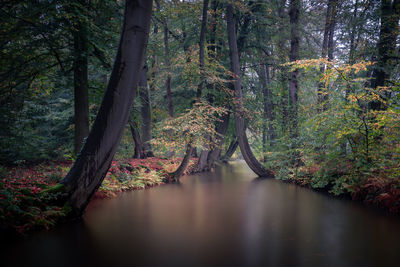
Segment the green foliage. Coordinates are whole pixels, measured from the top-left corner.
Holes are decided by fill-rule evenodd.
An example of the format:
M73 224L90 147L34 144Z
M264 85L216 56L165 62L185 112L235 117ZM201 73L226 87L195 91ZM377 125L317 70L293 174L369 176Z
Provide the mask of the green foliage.
M105 88L105 78L111 67L111 63L116 51L122 19L122 7L118 1L46 1L37 2L27 1L8 1L0 6L0 26L1 30L0 41L0 81L0 122L2 126L0 132L0 162L10 164L28 163L50 159L71 158L72 152L72 140L74 128L73 121L73 68L72 64L74 55L73 38L77 24L84 24L87 28L89 60L90 106L91 115L93 119Z
M164 120L160 124L161 131L158 138L153 139L152 143L156 148L165 150L171 148L182 151L186 143L191 142L193 146L200 147L200 148L207 144L208 145L213 145L204 137L207 135L214 139L218 134L215 130L214 125L221 115L227 111L223 108L217 108L212 106L206 102L198 102L194 104L192 109L188 109L187 112L182 114L178 117Z
M366 87L366 81L363 74L372 63L366 62L361 62L351 65L340 64L323 60L303 60L289 64L297 68L302 68L308 71L318 70L319 64L327 64L327 69L320 77L319 84L324 83L324 90L328 97L328 103L318 102L310 103L304 101L301 107L303 113L308 115L300 118L300 130L296 146L302 162L302 166L294 166L290 164L283 164L278 162L290 162L290 159L284 157L292 154L290 140L283 138L279 140L277 151L270 158L268 165L277 164L277 177L282 178L305 181L315 188L328 188L333 193L338 195L344 193L352 194L371 177L379 176L388 179L398 179L400 137L398 133L400 129L400 117L399 104L397 100L385 101L384 97L388 92L398 91L397 87L383 87L375 89ZM374 101L380 101L388 108L381 110L370 109L370 104Z
M54 225L56 221L66 216L63 210L59 207L49 203L54 203L62 193L60 190L61 186L54 186L48 189L48 184L46 181L26 178L12 179L9 178L0 180L0 220L2 228L11 228L20 233L24 233L33 229L48 228ZM53 189L57 187L57 191Z
M149 167L145 166L140 167L133 163L127 162L123 162L119 164L115 162L98 190L108 196L122 191L137 189L143 189L157 185L161 183L164 176L159 170L153 169Z

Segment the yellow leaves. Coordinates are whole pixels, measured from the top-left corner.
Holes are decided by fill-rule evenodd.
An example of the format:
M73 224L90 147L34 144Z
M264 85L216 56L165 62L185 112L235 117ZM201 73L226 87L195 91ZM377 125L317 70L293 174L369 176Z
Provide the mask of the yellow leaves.
M207 135L212 138L217 136L214 125L227 110L221 107L215 107L204 101L200 101L193 104L193 107L175 118L166 118L160 125L161 131L158 135L158 137L151 142L156 146L167 148L184 149L186 143L190 141L195 145L199 147L208 142L205 137Z
M331 61L326 58L320 58L316 59L309 59L299 60L282 64L282 66L287 66L291 67L291 70L300 69L308 70L313 69L317 70L321 68L323 71L322 77L320 81L325 81L326 83L331 79L336 79L338 76L345 80L349 80L349 75L352 73L356 74L362 71L366 71L368 67L374 64L373 62L369 61L361 61L357 63L353 64L343 64L337 61Z
M351 102L356 103L358 100L356 96L354 95L350 95L346 98Z

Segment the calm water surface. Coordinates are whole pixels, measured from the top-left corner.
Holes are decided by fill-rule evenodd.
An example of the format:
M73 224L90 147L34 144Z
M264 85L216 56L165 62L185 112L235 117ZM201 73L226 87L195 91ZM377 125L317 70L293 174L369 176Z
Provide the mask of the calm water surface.
M218 168L212 173L205 173L181 178L181 183L161 186L148 190L127 192L114 199L96 201L92 203L83 221L60 226L51 231L36 233L25 241L8 242L6 248L1 250L1 262L8 262L8 266L119 266L123 265L136 266L400 266L400 218L392 218L356 203L337 199L302 188L274 180L258 180L242 161Z

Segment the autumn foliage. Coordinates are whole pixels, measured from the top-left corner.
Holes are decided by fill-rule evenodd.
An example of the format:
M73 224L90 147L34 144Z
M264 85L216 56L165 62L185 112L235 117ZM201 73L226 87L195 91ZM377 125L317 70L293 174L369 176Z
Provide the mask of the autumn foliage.
M57 184L65 176L72 164L72 161L55 162L48 162L34 166L25 166L2 168L0 175L0 219L1 223L0 227L4 230L8 230L12 229L19 233L25 233L31 230L44 228L48 229L64 218L68 210L62 204L58 205L51 202L56 198L56 194L47 194L46 190ZM166 159L153 157L145 159L128 159L117 161L113 161L105 179L99 189L94 196L94 198L106 198L115 197L118 193L123 191L144 189L162 184L169 181L170 175L179 165L181 158ZM187 173L193 172L196 159L193 159L190 164Z

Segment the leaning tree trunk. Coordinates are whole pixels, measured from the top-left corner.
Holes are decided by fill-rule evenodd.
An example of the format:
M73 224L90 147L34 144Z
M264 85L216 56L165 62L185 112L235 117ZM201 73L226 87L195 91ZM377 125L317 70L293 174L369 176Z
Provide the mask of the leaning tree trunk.
M74 81L74 123L75 127L74 134L74 151L76 155L80 152L84 139L89 135L89 116L88 93L88 41L86 36L87 34L87 27L78 21L76 27L74 34L74 61L73 65Z
M151 131L151 108L148 88L147 81L147 66L145 65L141 73L139 84L139 89L141 105L141 115L142 123L141 132L142 150L143 154L142 157L146 158L147 157L154 157L151 146L150 142L152 138Z
M227 10L226 14L227 18L227 28L229 48L230 52L231 66L232 71L235 76L235 79L233 83L235 91L234 112L236 132L238 137L239 146L242 154L245 160L248 165L258 176L263 177L272 177L273 175L265 169L255 157L252 152L246 135L243 115L243 98L242 93L240 71L239 58L237 46L235 26L235 21L233 11L233 6L232 1L227 6Z
M235 152L238 146L238 141L236 135L234 135L228 147L228 148L225 153L220 159L224 162L228 162Z
M101 184L106 175L119 144L125 127L127 123L133 101L136 95L136 87L139 81L139 77L143 64L145 51L147 44L152 7L152 1L144 0L126 0L124 22L119 46L111 77L98 114L85 144L80 154L69 172L62 182L65 186L71 208L74 215L81 215L93 195Z
M193 148L191 141L189 141L187 145L185 154L183 159L181 163L177 169L171 176L172 176L174 181L178 181L180 177L184 174L190 162L191 157L195 148L194 146Z

